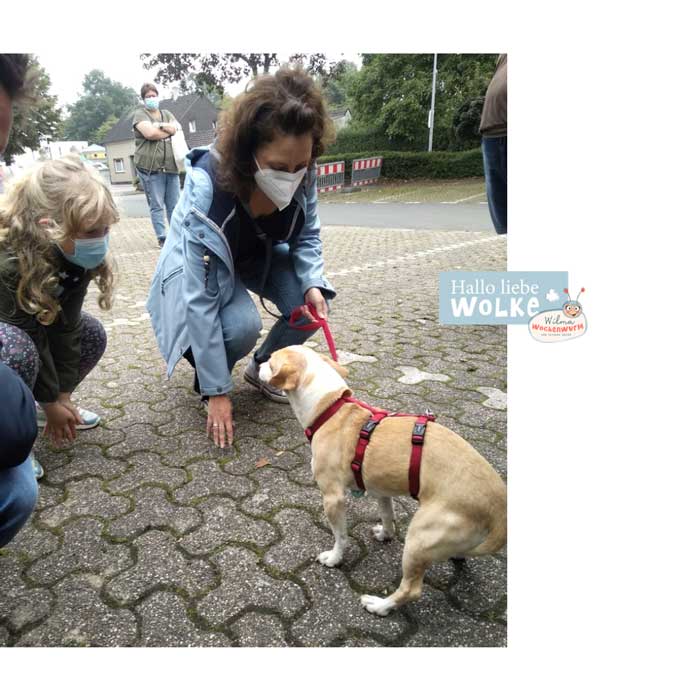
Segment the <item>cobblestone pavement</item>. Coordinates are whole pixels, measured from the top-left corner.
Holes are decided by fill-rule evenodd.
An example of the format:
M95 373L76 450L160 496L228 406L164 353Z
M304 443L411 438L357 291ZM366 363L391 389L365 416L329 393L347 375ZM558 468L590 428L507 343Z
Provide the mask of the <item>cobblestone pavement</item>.
M158 252L148 219L126 219L111 235L119 271L116 304L109 313L98 310L94 288L85 307L104 321L109 336L108 353L75 394L78 404L101 413L102 426L80 433L72 448L54 451L42 438L36 450L46 470L33 520L0 555L0 646L238 646L503 646L506 642L506 554L433 565L420 599L382 619L365 612L358 601L361 593L386 594L400 581L402 539L415 506L410 497L397 499L398 540L382 544L371 538L371 525L379 520L373 500L348 496L351 543L341 567L329 570L315 561L316 554L331 547L332 538L310 470L310 448L289 407L269 402L241 379L246 360L234 369L235 447L221 451L205 438L205 417L191 388L191 370L183 362L168 382L144 306ZM506 327L440 326L437 319L437 272L451 269L500 270L506 267L506 238L484 233L325 227L323 234L326 269L338 292L330 323L350 372L349 382L358 397L386 409L416 412L431 408L442 423L466 437L505 477L506 463ZM326 350L321 332L310 343ZM273 319L262 313L266 330Z

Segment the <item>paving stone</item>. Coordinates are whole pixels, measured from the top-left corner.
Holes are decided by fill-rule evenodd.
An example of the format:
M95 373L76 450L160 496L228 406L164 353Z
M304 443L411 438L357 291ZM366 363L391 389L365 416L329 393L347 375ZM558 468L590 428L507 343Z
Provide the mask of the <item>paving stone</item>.
M389 642L407 630L407 622L403 616L395 613L389 616L382 618L367 612L360 604L359 595L352 590L344 573L339 570L321 566L307 568L300 574L300 578L306 586L312 598L312 607L293 623L291 630L292 635L302 646L326 646L339 637L347 637L355 633L377 635Z
M51 615L43 622L21 637L18 642L17 646L100 646L104 647L131 646L136 642L137 626L135 615L127 610L115 610L106 605L100 598L98 581L88 574L69 576L54 587L57 602Z
M155 592L135 608L141 620L141 636L139 640L139 646L157 647L209 647L213 646L222 647L230 646L232 642L224 635L217 632L209 632L200 630L190 621L185 604L177 594L168 592Z
M30 587L21 578L22 567L16 557L4 552L0 558L0 580L2 584L0 588L0 621L11 630L16 632L26 625L38 622L50 612L54 597L49 590Z
M105 586L105 592L120 604L131 604L148 591L158 587L168 586L182 590L189 595L200 594L215 584L216 578L211 564L201 560L189 560L176 548L173 536L164 532L154 530L145 533L131 543L137 548L137 564L116 577Z
M72 572L93 573L104 579L110 577L132 565L129 546L111 544L102 538L102 523L91 518L81 518L71 522L63 527L64 538L61 548L30 566L27 572L27 577L37 583L50 585L67 574Z
M133 492L134 508L131 512L113 520L108 527L108 532L111 537L122 539L127 537L131 537L148 529L166 527L172 529L180 536L201 523L202 518L196 509L171 503L168 499L165 490L158 486L141 487Z
M221 497L212 497L204 501L197 506L197 510L202 513L204 520L202 525L179 541L180 546L192 555L200 555L211 551L224 544L234 542L243 542L262 547L266 546L273 542L277 535L275 529L267 522L252 518L239 512L234 502L227 498Z
M187 465L191 476L191 481L174 491L174 499L181 503L190 503L195 499L199 499L210 496L223 494L235 498L239 498L252 493L255 484L245 476L234 476L227 473L215 462L210 461L206 462L198 462Z
M492 556L470 557L463 562L458 562L456 566L456 574L453 578L453 582L449 590L453 597L458 601L459 607L467 612L479 614L494 610L505 599L507 592L507 564L505 560Z
M120 477L106 483L105 488L112 494L125 494L139 487L149 485L158 485L169 489L173 489L185 483L188 479L187 472L181 468L164 466L160 455L150 452L141 452L130 455L128 463L128 470Z
M179 434L176 438L166 437L158 438L170 444L170 448L166 450L151 449L160 453L163 458L163 463L169 466L182 467L198 461L208 460L231 459L236 455L235 447L229 447L219 448L206 434L206 423L203 418L201 430L188 430Z
M275 515L274 519L278 524L283 535L282 540L270 548L264 557L264 562L282 572L291 572L303 565L311 564L316 565L316 557L323 551L332 549L334 540L332 534L318 526L307 512L294 509L284 509ZM351 540L345 552L341 567L351 566L360 556L358 545Z
M79 431L75 443L75 451L76 453L84 449L89 445L94 445L103 448L107 448L119 444L123 444L127 437L124 431L109 429L99 424L97 427L89 430Z
M125 408L120 411L120 416L109 421L109 428L123 430L126 434L131 435L130 427L139 424L145 424L153 426L161 426L167 424L171 419L172 413L165 413L154 410L149 404L138 401L134 401L129 403Z
M6 550L15 554L23 561L32 561L45 555L55 551L60 545L58 537L54 534L36 527L32 520L30 523L21 529L11 542L6 546Z
M77 516L97 516L105 518L111 518L122 514L129 510L131 504L127 498L120 496L110 496L101 489L102 482L94 478L90 478L77 482L69 482L66 487L67 497L65 501L42 511L38 517L40 522L50 527L57 527L69 518Z
M155 432L155 428L146 424L137 424L130 427L128 431L128 437L125 433L123 438L117 444L112 444L106 452L107 456L111 458L122 458L136 452L149 451L161 454L171 453L178 450L177 442L173 443L173 439L171 438L160 436Z
M280 580L270 577L259 564L257 556L252 552L241 547L232 546L225 549L213 559L221 573L222 578L221 585L207 595L198 603L197 608L200 615L213 625L220 625L249 606L260 608L267 608L285 616L293 615L303 608L305 601L302 589L294 582L287 580Z
M417 632L406 641L405 645L411 647L452 647L459 646L482 647L502 647L506 645L506 635L504 626L496 623L479 621L457 610L449 604L444 594L428 585L424 585L422 595L417 601L407 604L407 612L417 624Z
M262 459L269 461L271 465L280 463L283 467L287 462L276 454L279 452L284 452L283 448L278 449L274 449L269 445L255 438L248 437L235 439L236 454L228 458L226 462L221 464L223 470L228 473L235 474L255 476L258 469L257 464Z
M253 495L247 497L240 501L241 508L246 512L255 515L266 515L283 505L291 505L309 508L318 513L322 508L322 499L318 488L306 487L296 484L289 480L284 472L278 470L261 468L255 475L258 487Z
M285 629L279 617L273 614L267 614L256 612L249 612L227 627L240 646L249 647L290 647L285 638Z
M92 476L102 479L111 479L123 474L127 467L122 461L106 459L102 454L101 447L86 445L75 451L74 457L65 466L53 467L46 472L45 481L52 485L58 485L72 479L77 479L88 476Z

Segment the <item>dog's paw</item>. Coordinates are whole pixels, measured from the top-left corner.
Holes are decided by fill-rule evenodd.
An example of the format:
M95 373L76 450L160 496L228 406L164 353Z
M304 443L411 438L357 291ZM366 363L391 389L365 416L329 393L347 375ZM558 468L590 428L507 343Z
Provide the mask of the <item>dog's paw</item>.
M393 537L394 533L386 531L382 524L378 524L372 527L372 532L375 539L381 542L391 540Z
M328 567L334 567L338 565L342 559L342 555L337 554L334 550L329 550L320 553L317 557L317 561L318 561Z
M393 602L388 599L390 598L382 598L370 595L362 595L360 599L362 606L369 612L381 616L386 616L395 607Z

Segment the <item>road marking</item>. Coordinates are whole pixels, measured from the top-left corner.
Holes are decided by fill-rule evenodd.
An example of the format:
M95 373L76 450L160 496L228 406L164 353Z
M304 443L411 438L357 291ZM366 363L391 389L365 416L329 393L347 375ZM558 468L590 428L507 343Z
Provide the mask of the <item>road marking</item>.
M449 201L439 202L442 204L456 204L468 201L475 199L479 197L485 196L486 192L481 192L474 195L465 198L447 202Z

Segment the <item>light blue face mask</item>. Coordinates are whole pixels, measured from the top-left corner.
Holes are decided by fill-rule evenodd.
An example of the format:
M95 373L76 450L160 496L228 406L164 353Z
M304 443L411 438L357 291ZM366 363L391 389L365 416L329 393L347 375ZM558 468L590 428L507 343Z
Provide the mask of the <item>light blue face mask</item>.
M144 98L144 103L147 109L154 110L158 109L159 105L159 98L155 97Z
M65 258L72 263L88 270L98 267L104 260L108 252L109 234L97 239L74 239L75 251L73 255L66 253L59 245L59 249Z

